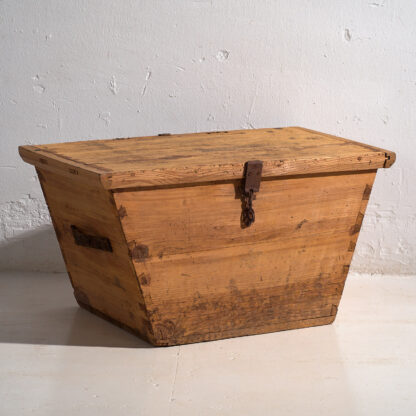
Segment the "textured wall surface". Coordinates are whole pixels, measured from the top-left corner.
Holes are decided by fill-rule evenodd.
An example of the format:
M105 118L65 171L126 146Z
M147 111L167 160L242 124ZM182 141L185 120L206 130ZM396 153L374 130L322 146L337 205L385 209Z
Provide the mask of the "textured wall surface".
M416 195L414 187L416 153L414 145L416 118L416 3L412 0L381 0L207 1L124 1L2 0L0 7L0 269L64 270L63 265L34 169L19 159L17 145L87 139L245 128L298 125L362 141L396 151L399 159L391 169L378 172L353 264L354 271L403 274L416 272Z

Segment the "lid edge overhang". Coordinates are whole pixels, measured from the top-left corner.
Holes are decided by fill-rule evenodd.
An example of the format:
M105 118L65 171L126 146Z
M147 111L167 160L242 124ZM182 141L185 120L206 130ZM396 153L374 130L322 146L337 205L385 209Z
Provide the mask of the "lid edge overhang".
M24 161L37 167L70 177L90 181L101 184L104 188L110 190L128 188L160 186L178 186L209 182L238 180L243 178L245 160L229 163L219 164L180 166L152 169L141 169L112 171L101 166L90 164L86 164L78 160L51 152L41 146L31 145L19 146L19 153ZM300 127L288 127L302 130L360 146L362 151L339 156L307 158L273 159L263 160L263 178L290 176L299 175L312 175L322 173L333 173L371 170L391 167L396 159L396 154L390 151L358 142Z
M165 186L169 185L176 186L209 182L230 181L243 179L245 161L241 163L215 166L209 165L204 165L172 170L166 169L104 173L100 175L101 182L104 188L111 190L128 188ZM377 169L386 167L386 154L383 150L379 152L371 152L357 156L350 156L335 158L330 158L287 160L275 160L263 161L262 178L267 178L291 176L325 174L360 171L373 171Z

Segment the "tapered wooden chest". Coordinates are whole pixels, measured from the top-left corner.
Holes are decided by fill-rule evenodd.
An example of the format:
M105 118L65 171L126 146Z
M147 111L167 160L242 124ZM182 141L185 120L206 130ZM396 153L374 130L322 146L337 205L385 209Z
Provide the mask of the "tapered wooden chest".
M173 345L319 325L332 323L335 317L377 169L391 166L396 158L393 152L299 127L291 127L105 140L93 140L37 146L21 146L19 150L23 160L36 166L78 305L133 331L156 346Z

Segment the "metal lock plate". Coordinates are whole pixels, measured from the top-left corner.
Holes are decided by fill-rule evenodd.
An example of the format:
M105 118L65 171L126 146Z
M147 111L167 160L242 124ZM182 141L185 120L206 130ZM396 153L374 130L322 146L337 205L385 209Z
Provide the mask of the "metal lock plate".
M255 213L253 207L253 200L255 200L255 192L258 192L260 188L262 169L263 164L261 160L247 161L245 165L245 170L244 189L242 201L242 207L241 222L242 228L246 228L255 222Z

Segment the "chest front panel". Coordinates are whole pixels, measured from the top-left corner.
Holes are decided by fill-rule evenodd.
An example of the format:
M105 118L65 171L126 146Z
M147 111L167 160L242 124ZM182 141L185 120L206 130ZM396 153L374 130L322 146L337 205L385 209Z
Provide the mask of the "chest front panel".
M213 339L223 337L224 331L230 336L275 330L290 323L325 318L333 319L338 305L375 172L285 178L263 181L255 202L256 221L250 228L241 228L241 201L237 182L185 187L115 192L114 197L133 262L154 329L160 339L191 342L195 339Z

